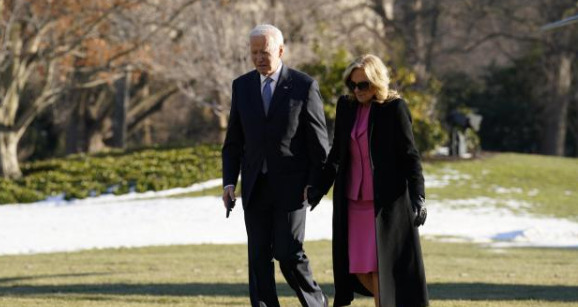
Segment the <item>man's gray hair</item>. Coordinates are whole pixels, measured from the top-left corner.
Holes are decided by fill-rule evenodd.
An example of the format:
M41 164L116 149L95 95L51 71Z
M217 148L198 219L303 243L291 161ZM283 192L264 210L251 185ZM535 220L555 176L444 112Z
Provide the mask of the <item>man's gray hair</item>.
M284 45L284 41L282 32L276 27L272 25L268 24L262 24L258 25L251 30L249 36L250 38L258 36L266 36L271 39L270 44L268 47L271 51L272 50L276 49Z

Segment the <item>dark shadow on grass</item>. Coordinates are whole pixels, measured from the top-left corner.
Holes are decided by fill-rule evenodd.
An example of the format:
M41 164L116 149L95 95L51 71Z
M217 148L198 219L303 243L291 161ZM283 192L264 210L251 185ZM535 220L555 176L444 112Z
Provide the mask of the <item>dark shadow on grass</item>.
M92 276L99 276L117 274L115 273L105 273L101 272L99 273L95 272L93 273L81 273L59 274L35 275L0 278L0 289L2 289L2 284L5 283L17 282L27 280L33 280L51 278L72 278Z
M47 294L64 294L68 293L73 294L136 295L171 296L246 296L248 292L248 285L244 283L225 284L225 283L176 283L142 284L114 283L107 283L105 284L79 284L57 285L13 285L4 287L0 285L0 296L17 296ZM278 290L279 294L290 294L290 288L279 285Z
M141 284L111 283L109 284L85 284L53 285L15 285L0 287L0 296L18 296L56 294L81 294L171 296L236 296L241 297L248 296L248 285L244 283L237 283L229 284L221 283ZM569 302L578 301L578 286L544 285L517 285L478 283L435 283L429 285L430 298L434 300L483 300L487 301L506 300L535 300ZM285 284L280 282L278 286L278 296L295 296L294 292ZM333 296L333 284L324 284L320 286L328 295Z
M530 285L508 284L472 283L435 283L427 285L431 296L429 297L435 300L488 300L492 301L497 300L531 300L554 301L567 302L578 301L578 286L550 285Z

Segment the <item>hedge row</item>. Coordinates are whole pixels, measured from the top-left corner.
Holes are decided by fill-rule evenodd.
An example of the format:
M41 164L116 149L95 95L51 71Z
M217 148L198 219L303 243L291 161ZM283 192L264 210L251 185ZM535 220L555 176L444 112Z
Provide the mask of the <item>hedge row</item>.
M53 159L21 164L24 177L17 180L10 180L0 179L0 204L13 203L28 203L45 199L50 196L64 195L66 199L80 199L107 193L124 194L130 191L143 192L152 190L157 191L177 187L182 187L221 176L220 147L216 145L203 145L194 147L174 149L149 149L130 152L114 152L105 154L91 155L79 154L60 159Z

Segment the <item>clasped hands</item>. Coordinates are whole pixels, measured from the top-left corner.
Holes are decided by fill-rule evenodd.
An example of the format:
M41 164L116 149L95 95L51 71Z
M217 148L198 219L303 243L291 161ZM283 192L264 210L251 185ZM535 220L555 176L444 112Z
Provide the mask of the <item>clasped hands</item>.
M309 203L311 207L311 211L318 205L324 194L318 189L315 187L309 185L305 187L303 199Z
M424 224L427 218L427 209L425 205L425 199L423 196L419 196L412 200L412 207L414 214L414 226L418 227ZM319 203L324 194L321 191L313 186L306 186L304 193L304 197L308 202L311 206L312 211Z
M412 207L414 214L414 226L418 227L419 226L424 225L427 217L427 209L425 205L425 199L423 196L419 196L411 199ZM311 206L311 211L318 205L324 194L320 190L313 186L307 186L304 190L304 198ZM229 186L224 190L223 197L224 203L226 197L230 197L231 199L235 199L234 186Z

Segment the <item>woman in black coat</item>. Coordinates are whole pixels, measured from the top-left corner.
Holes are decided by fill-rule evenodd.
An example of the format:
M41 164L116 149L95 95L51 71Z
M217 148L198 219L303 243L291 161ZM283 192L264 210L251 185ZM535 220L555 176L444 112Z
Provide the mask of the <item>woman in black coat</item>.
M334 182L333 237L333 261L335 292L334 306L347 306L353 301L354 292L375 297L377 307L419 307L428 305L428 299L422 255L417 227L425 222L426 216L424 182L419 154L415 147L410 114L407 104L395 91L389 90L389 78L387 69L381 60L373 55L365 55L352 62L344 74L344 80L352 95L339 97L337 109L333 144L320 182L309 190L309 202L315 204ZM372 184L371 195L363 199L370 199L370 214L366 223L352 218L351 207L354 202L351 197L353 183L354 169L366 169L360 191ZM351 269L355 264L349 261L360 257L357 253L375 255L374 271L360 273ZM361 130L358 125L367 123L365 143L355 141L352 129ZM367 224L374 233L361 237L356 227L367 228ZM366 144L368 148L359 147L364 154L355 153L351 142ZM365 121L361 122L362 107L366 110ZM365 251L353 250L359 246L364 246ZM363 168L355 163L365 163Z

